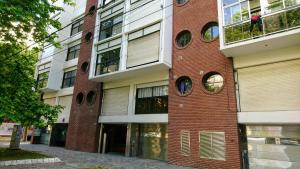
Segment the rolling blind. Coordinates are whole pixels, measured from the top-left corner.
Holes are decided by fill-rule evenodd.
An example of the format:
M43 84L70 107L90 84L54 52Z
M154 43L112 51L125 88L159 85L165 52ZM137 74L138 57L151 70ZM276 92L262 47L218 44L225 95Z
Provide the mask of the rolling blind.
M240 95L241 111L270 111L295 110L300 109L300 90L299 86L300 82L300 60L296 60L292 61L288 61L279 63L253 67L241 69L238 70L239 88Z
M129 91L129 87L122 87L120 88L108 89L104 90L104 97L103 102L102 115L106 116L123 115L127 115L128 113L128 109Z
M157 32L144 36L140 38L129 41L128 46L127 66L127 68L149 63L154 62L159 60L160 40L160 33L158 30Z
M64 118L65 119L64 122L66 122L66 124L69 120L70 113L72 101L72 96L63 96L65 97L60 97L59 100L59 105L63 106L65 108L62 110L62 114L61 112L58 117L58 121L61 122L63 121L62 119Z

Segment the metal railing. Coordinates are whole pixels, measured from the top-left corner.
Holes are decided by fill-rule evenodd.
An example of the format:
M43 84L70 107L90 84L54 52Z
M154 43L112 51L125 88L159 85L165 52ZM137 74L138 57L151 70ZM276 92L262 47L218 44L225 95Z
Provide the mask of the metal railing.
M292 8L285 9L269 14L265 15L261 17L261 32L258 28L258 24L260 23L256 23L253 28L253 31L250 31L251 24L250 20L229 25L223 27L224 33L224 44L227 45L240 42L245 41L252 39L257 38L268 36L272 34L283 32L290 30L295 29L300 27L300 7L299 5Z

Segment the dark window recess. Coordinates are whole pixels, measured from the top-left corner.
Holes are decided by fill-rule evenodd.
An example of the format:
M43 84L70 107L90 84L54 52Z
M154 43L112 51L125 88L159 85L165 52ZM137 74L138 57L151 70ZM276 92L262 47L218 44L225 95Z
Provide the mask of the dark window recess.
M121 33L122 29L122 26L123 18L122 14L106 20L102 22L101 21L100 28L100 33L99 40L102 40L113 36L117 34Z
M77 94L76 99L77 104L80 105L83 103L84 99L84 94L81 92Z
M103 4L102 2L103 6L105 6L109 4L114 2L116 0L103 0Z
M72 70L74 71L65 72L63 78L62 88L65 88L74 86L74 84L76 76L76 70Z
M99 54L98 53L96 65L96 70L95 75L99 75L109 73L114 72L119 70L120 50L120 48L116 49Z
M81 20L76 22L73 24L72 23L71 32L71 36L77 33L82 31L83 27L84 20L82 18Z
M73 46L68 49L68 53L67 56L66 61L77 58L79 57L80 49L80 44Z
M39 89L44 88L46 87L48 82L49 72L46 72L39 74L37 78L37 87L35 88Z
M168 113L168 86L155 86L157 87L153 87L143 88L137 89L136 101L135 110L135 114L155 114Z
M182 76L184 77L180 77L177 81L176 79L176 86L179 93L183 96L184 96L190 93L192 89L192 80L188 77L186 76Z
M181 4L180 5L185 3L189 0L176 0L177 4Z
M192 38L192 35L190 31L186 30L185 30L181 32L177 35L176 39L176 43L179 48L183 48L187 46L190 42Z

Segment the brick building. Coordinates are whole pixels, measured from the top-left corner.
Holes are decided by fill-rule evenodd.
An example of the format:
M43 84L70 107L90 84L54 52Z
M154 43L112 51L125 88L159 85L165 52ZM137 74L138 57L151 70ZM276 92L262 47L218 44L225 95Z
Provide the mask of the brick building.
M75 61L60 62L62 57L55 57L48 68L39 63L37 69L41 73L49 68L47 87L43 89L45 102L54 96L56 100L51 104L59 104L60 97L63 92L57 86L64 77L63 72L70 69L65 66L72 65L72 70L77 70L74 86L67 91L75 97L70 97L67 105L69 114L67 138L65 148L74 150L101 153L116 153L131 157L137 157L168 161L173 164L207 169L266 168L296 169L300 167L299 153L300 137L299 87L300 73L299 56L300 34L299 0L216 0L210 1L185 0L87 0L82 24L77 38L68 37L68 51L63 57L73 56L73 45L79 56ZM69 22L78 23L74 19Z

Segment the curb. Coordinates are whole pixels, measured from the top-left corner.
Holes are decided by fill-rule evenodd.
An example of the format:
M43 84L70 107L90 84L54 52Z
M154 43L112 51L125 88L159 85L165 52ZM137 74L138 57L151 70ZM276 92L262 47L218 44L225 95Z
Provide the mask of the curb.
M8 166L15 165L30 164L39 164L50 163L63 162L58 158L44 158L42 159L34 159L18 160L2 161L0 161L0 166Z

